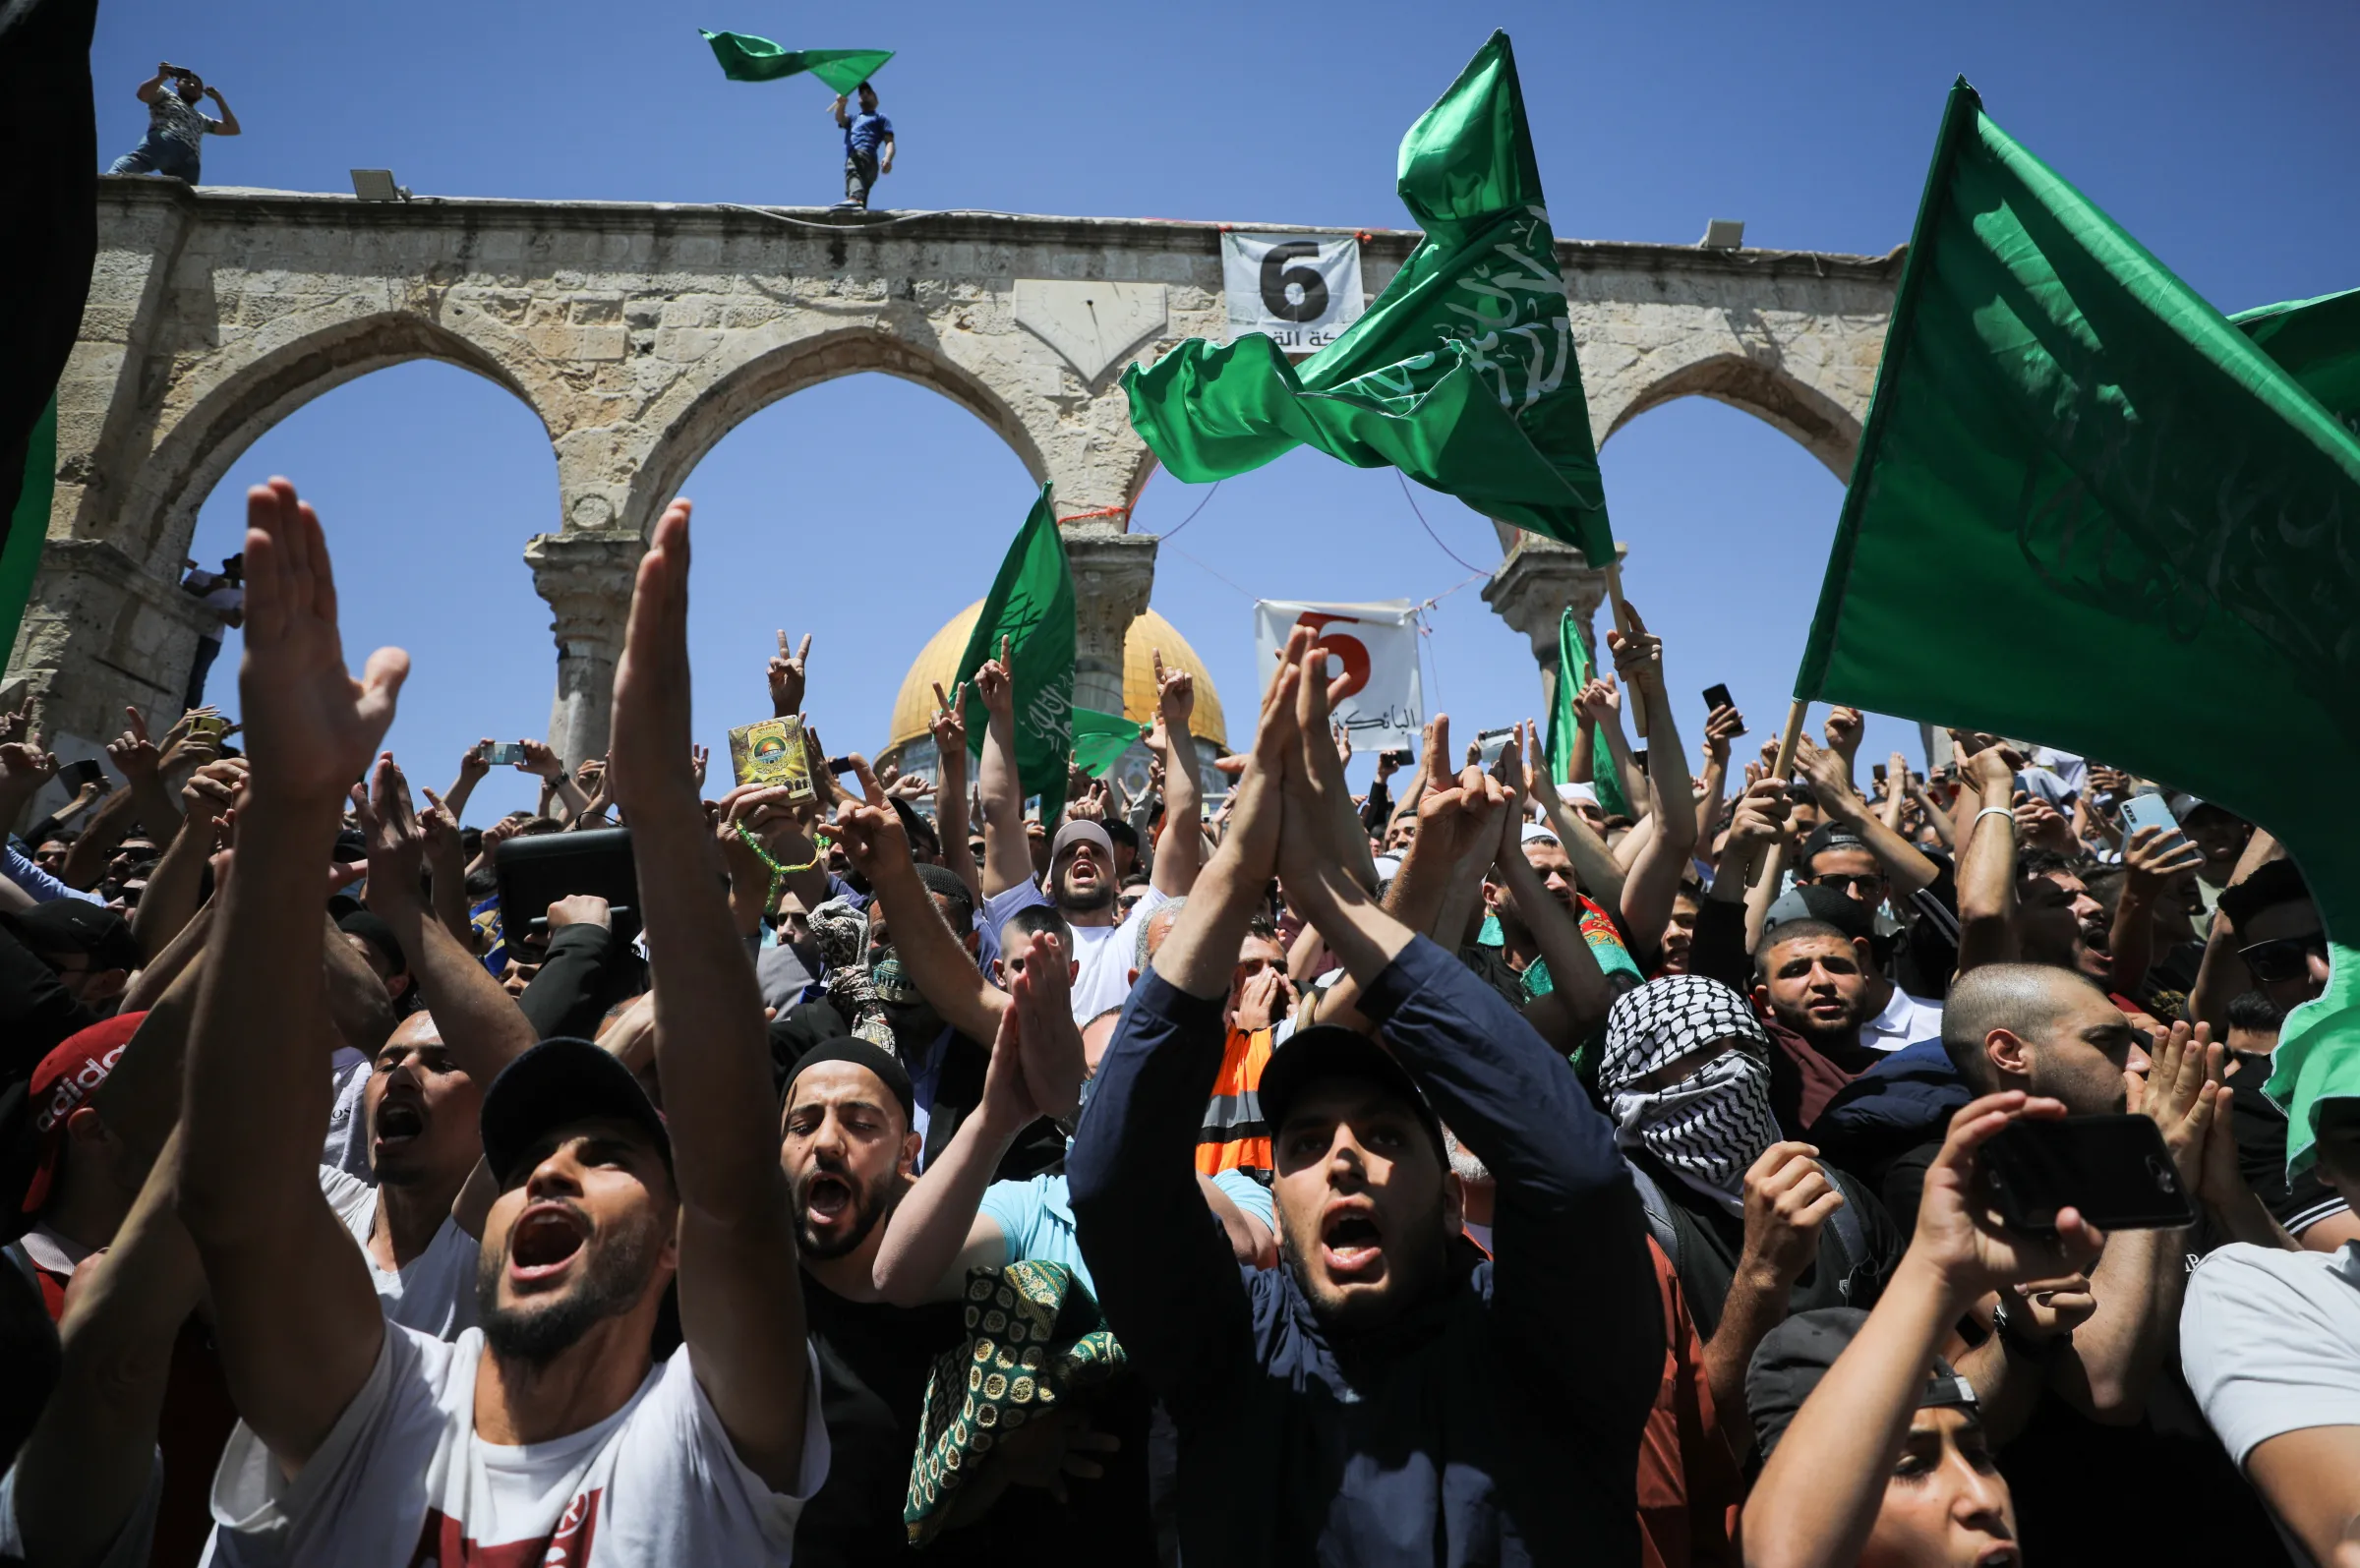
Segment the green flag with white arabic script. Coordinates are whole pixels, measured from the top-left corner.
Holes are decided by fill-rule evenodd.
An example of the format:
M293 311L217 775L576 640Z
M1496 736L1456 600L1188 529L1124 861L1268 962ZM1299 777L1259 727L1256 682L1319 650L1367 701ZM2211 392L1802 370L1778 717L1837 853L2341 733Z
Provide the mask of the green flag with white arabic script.
M1111 715L1077 706L1073 710L1073 763L1092 778L1103 778L1131 745L1142 738L1147 728L1138 722L1118 714Z
M999 657L1002 637L1009 639L1015 724L1015 751L1023 793L1039 796L1041 821L1053 826L1063 812L1068 765L1074 749L1073 705L1077 635L1074 587L1048 486L1044 484L1026 521L1007 552L957 668L955 680L969 683L984 661ZM979 756L990 719L971 684L965 714L971 751Z
M1133 426L1165 466L1186 483L1204 483L1252 470L1304 443L1359 467L1391 466L1482 513L1579 548L1594 567L1613 564L1614 549L1562 279L1508 38L1496 31L1441 100L1410 129L1399 149L1397 193L1426 231L1423 241L1385 290L1343 333L1297 368L1267 334L1249 333L1224 347L1190 338L1150 368L1132 367L1124 376Z
M700 33L711 46L728 80L747 82L766 82L809 72L840 94L849 94L892 58L894 51L866 49L789 50L768 39L749 34L700 29Z
M2050 744L2170 783L2269 828L2303 869L2327 926L2333 964L2326 994L2287 1016L2268 1091L2291 1112L2289 1164L2309 1161L2313 1109L2323 1097L2360 1096L2360 842L2320 781L2360 778L2360 444L2305 387L2085 198L1992 123L1964 80L1950 95L1796 695ZM2078 679L2057 677L2060 650L2104 650L2102 667Z
M1574 707L1574 698L1593 676L1594 663L1569 606L1561 614L1559 670L1546 740L1550 779L1559 785L1571 782L1573 746L1582 722ZM1601 726L1590 723L1592 784L1601 812L1609 816L1633 816Z

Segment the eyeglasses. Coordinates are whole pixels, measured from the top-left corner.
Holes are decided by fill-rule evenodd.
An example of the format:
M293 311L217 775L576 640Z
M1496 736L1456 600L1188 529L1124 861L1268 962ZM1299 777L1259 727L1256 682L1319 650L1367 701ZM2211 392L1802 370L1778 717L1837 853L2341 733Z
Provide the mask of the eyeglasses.
M1815 885L1830 888L1864 901L1875 901L1881 897L1883 881L1881 874L1826 874L1811 879Z
M2238 954L2256 979L2268 983L2298 980L2307 977L2309 957L2315 954L2325 958L2328 950L2327 935L2321 932L2303 936L2276 939L2239 948Z

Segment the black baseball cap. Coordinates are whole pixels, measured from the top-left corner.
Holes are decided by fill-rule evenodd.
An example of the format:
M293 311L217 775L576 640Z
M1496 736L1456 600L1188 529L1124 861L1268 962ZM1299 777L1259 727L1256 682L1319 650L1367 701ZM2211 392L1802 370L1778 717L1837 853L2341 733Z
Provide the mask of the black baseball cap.
M1751 1357L1744 1380L1745 1408L1752 1421L1759 1445L1765 1457L1776 1447L1796 1415L1867 1319L1868 1313L1860 1308L1839 1307L1807 1310L1789 1317L1769 1331ZM1975 1392L1946 1360L1936 1357L1916 1402L1918 1408L1950 1406L1977 1410Z
M60 897L21 912L0 912L0 925L36 955L79 954L87 957L93 970L136 969L143 963L143 956L129 921L119 911L78 898Z
M1806 869L1817 854L1834 849L1869 849L1866 840L1848 825L1840 823L1822 823L1806 837L1800 852L1800 864Z
M1370 1036L1340 1025L1319 1025L1298 1031L1273 1051L1263 1072L1256 1095L1271 1138L1277 1138L1294 1104L1311 1085L1335 1077L1354 1077L1368 1081L1411 1104L1440 1153L1446 1154L1441 1122L1415 1079L1388 1051Z
M576 1037L557 1037L542 1041L508 1063L482 1097L479 1125L482 1146L489 1169L504 1191L524 1174L517 1168L527 1152L551 1130L585 1120L610 1118L633 1123L648 1134L670 1168L673 1154L665 1122L627 1067L596 1043Z

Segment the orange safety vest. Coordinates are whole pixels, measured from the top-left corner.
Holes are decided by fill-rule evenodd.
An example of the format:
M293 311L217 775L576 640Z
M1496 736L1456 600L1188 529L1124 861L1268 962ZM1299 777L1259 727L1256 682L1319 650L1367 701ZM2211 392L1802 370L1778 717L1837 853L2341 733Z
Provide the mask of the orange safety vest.
M1196 1154L1197 1170L1208 1177L1229 1169L1244 1169L1268 1185L1273 1169L1269 1132L1259 1105L1259 1083L1272 1051L1272 1031L1267 1028L1250 1033L1232 1029L1225 1042L1223 1058L1201 1128Z

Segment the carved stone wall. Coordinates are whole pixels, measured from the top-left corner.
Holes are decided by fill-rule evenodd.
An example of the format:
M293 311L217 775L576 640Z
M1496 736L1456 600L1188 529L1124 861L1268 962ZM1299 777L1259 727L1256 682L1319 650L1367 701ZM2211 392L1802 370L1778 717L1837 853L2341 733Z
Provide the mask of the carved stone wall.
M1218 224L948 212L835 220L819 210L451 199L395 203L102 178L99 255L80 341L60 387L59 483L40 571L9 671L29 676L44 726L70 755L88 754L118 726L123 705L169 706L196 648L195 607L174 586L202 502L235 458L287 412L343 381L405 359L434 358L471 368L523 399L549 431L560 493L526 557L554 610L557 674L551 737L567 758L604 749L606 705L637 543L696 463L738 423L774 400L831 377L876 370L938 389L1001 434L1035 478L1055 482L1060 514L1102 513L1073 535L1083 610L1081 691L1120 679L1120 627L1152 584L1153 545L1123 527L1152 460L1129 427L1119 373L1189 335L1223 332ZM1567 241L1560 247L1598 438L1652 405L1689 392L1724 399L1771 421L1842 473L1859 434L1898 269L1897 260ZM1364 285L1381 290L1417 237L1383 231L1362 241Z

